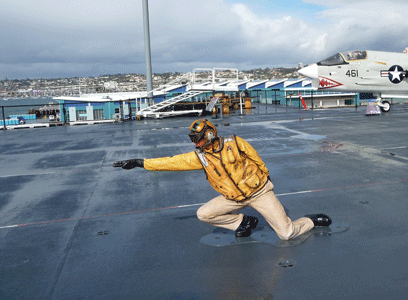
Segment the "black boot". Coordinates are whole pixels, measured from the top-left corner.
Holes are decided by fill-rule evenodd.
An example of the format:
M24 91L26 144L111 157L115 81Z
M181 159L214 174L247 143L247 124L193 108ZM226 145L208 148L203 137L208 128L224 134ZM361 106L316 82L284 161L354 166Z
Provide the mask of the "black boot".
M328 226L332 223L332 221L330 217L324 214L320 213L321 214L313 214L305 215L305 217L309 218L313 221L314 225L315 226L319 227Z
M258 219L255 217L250 216L246 216L244 215L243 219L237 230L235 232L235 236L238 237L248 237L250 236L253 229L255 229L258 223Z

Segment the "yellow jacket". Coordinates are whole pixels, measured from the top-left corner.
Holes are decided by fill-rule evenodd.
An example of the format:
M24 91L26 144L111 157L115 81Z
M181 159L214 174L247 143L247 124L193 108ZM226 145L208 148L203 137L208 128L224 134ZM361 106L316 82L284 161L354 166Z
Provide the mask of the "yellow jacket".
M144 159L144 168L153 171L183 171L204 169L208 180L213 188L222 194L228 199L236 201L241 201L248 198L265 185L268 180L269 172L265 165L257 153L249 143L239 137L233 136L230 138L222 138L216 143L215 147L204 152L196 151L164 158L148 159Z

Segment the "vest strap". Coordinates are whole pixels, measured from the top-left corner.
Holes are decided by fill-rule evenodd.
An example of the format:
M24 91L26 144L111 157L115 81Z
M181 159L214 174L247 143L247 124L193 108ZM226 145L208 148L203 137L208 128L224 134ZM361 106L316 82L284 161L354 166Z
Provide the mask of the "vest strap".
M201 163L204 167L208 167L209 165L209 164L205 156L205 152L198 150L195 151Z

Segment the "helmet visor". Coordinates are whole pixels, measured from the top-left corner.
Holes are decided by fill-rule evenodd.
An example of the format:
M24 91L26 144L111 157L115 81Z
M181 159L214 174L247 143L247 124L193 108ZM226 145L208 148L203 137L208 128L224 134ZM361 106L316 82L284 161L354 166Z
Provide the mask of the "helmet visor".
M205 132L204 131L202 132L192 132L188 134L192 142L197 144L197 143L201 141L204 137Z

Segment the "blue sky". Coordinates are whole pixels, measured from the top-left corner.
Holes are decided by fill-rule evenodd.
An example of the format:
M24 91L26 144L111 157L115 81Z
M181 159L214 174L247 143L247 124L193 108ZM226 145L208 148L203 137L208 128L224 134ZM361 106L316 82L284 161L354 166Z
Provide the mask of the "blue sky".
M246 70L255 68L292 67L301 62L307 64L321 60L339 51L363 49L402 52L408 45L408 25L406 18L408 11L406 0L361 1L337 0L289 0L285 1L213 0L190 0L154 1L149 2L152 61L153 72L188 72L195 68L230 67ZM0 79L82 77L121 73L145 73L145 63L142 12L142 0L78 0L60 1L38 0L34 1L18 0L1 0L0 7Z
M281 0L277 1L260 0L256 1L246 0L239 1L233 0L227 0L226 2L233 4L241 3L246 5L252 9L256 13L261 16L269 16L269 17L285 15L299 15L303 18L313 18L317 12L322 11L324 7L320 5L306 2L299 0L289 0L285 1Z

